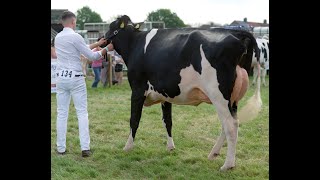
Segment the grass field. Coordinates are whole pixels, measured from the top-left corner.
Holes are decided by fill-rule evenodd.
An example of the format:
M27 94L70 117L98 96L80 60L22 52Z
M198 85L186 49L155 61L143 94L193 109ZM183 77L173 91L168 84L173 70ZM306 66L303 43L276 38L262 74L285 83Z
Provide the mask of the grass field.
M91 89L92 80L87 78L88 98L88 107L90 126L91 148L93 155L88 158L82 158L78 133L78 124L75 110L72 101L70 106L67 135L67 154L59 157L56 153L56 99L53 93L51 97L51 172L52 179L77 179L163 179L241 179L245 180L256 179L269 179L269 88L261 86L261 95L263 103L263 108L258 117L251 121L244 123L239 127L238 140L236 152L236 166L233 170L220 173L219 169L223 164L226 157L226 142L221 151L221 155L215 161L210 161L206 158L210 152L220 133L221 125L216 113L215 108L211 105L202 103L198 106L183 106L173 105L172 109L173 123L173 137L176 149L172 152L166 151L166 131L162 124L161 118L162 116L160 103L143 109L142 116L137 134L133 151L124 153L123 148L129 134L130 101L131 91L127 81L121 86L103 89L100 83L97 89ZM251 87L237 109L242 107L247 99L253 95L255 87Z

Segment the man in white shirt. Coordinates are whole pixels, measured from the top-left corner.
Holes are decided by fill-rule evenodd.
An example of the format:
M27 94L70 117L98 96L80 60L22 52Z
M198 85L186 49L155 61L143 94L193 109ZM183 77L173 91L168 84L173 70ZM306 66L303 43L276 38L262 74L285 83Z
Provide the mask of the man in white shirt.
M91 155L90 147L89 124L87 106L87 91L81 63L80 56L82 54L90 60L98 60L108 52L113 50L113 45L109 44L100 51L92 52L91 49L106 43L106 40L102 38L99 42L92 44L88 47L80 34L74 32L76 25L76 17L71 11L64 11L61 18L64 28L55 38L55 43L57 58L57 92L56 96L57 102L57 148L58 154L65 154L66 150L66 141L67 123L69 106L71 97L72 97L78 118L80 144L82 152L82 157L87 157Z

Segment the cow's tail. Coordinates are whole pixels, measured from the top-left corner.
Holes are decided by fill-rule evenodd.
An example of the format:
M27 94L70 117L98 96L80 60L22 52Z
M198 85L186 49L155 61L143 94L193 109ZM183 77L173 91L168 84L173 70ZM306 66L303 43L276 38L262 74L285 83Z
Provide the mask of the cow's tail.
M258 62L258 70L257 85L254 93L252 97L250 97L246 103L240 110L238 113L238 118L240 123L249 121L255 119L259 114L262 108L262 103L260 91L260 85L261 81L260 76L260 65ZM246 61L248 62L243 62L243 68L246 69L247 73L249 73L251 65L252 59L253 51L254 49L257 58L259 59L260 53L255 39L253 37L251 38L247 38L245 39L245 43L248 49L246 55L250 54L242 59L242 61Z
M256 40L251 34L247 32L242 32L245 34L238 35L242 41L244 46L245 46L245 51L239 63L239 66L245 69L247 72L248 73L250 72L251 68L253 53L254 51L255 53L255 59L256 57L258 61L260 58L260 51L257 44Z
M255 119L259 114L262 108L262 103L260 91L260 85L261 81L260 77L260 73L259 71L257 81L257 85L254 93L253 96L251 96L243 107L242 107L238 113L238 118L240 122L241 123L249 121ZM260 72L260 64L258 64L258 69Z

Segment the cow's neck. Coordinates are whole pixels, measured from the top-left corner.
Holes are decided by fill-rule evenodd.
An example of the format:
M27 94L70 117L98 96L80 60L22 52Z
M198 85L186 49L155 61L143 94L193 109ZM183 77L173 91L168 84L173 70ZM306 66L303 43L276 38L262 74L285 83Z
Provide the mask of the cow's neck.
M129 55L128 48L122 48L119 54L121 54L121 56L124 61L127 66L128 64L128 57Z
M128 65L128 64L130 52L131 51L133 47L132 48L133 43L131 42L134 42L139 32L133 32L133 33L130 39L127 40L126 46L122 47L121 48L120 52L123 60L124 60L124 61L127 67Z

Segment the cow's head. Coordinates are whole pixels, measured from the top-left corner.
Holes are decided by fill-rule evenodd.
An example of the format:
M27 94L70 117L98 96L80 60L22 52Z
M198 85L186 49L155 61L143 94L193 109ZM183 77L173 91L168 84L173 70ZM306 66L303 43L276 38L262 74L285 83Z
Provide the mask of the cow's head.
M135 32L139 32L139 29L143 23L132 23L130 19L127 15L123 15L111 23L109 27L109 31L105 34L105 38L108 39L108 43L112 42L114 46L114 49L121 55L122 55L128 51L130 44Z

